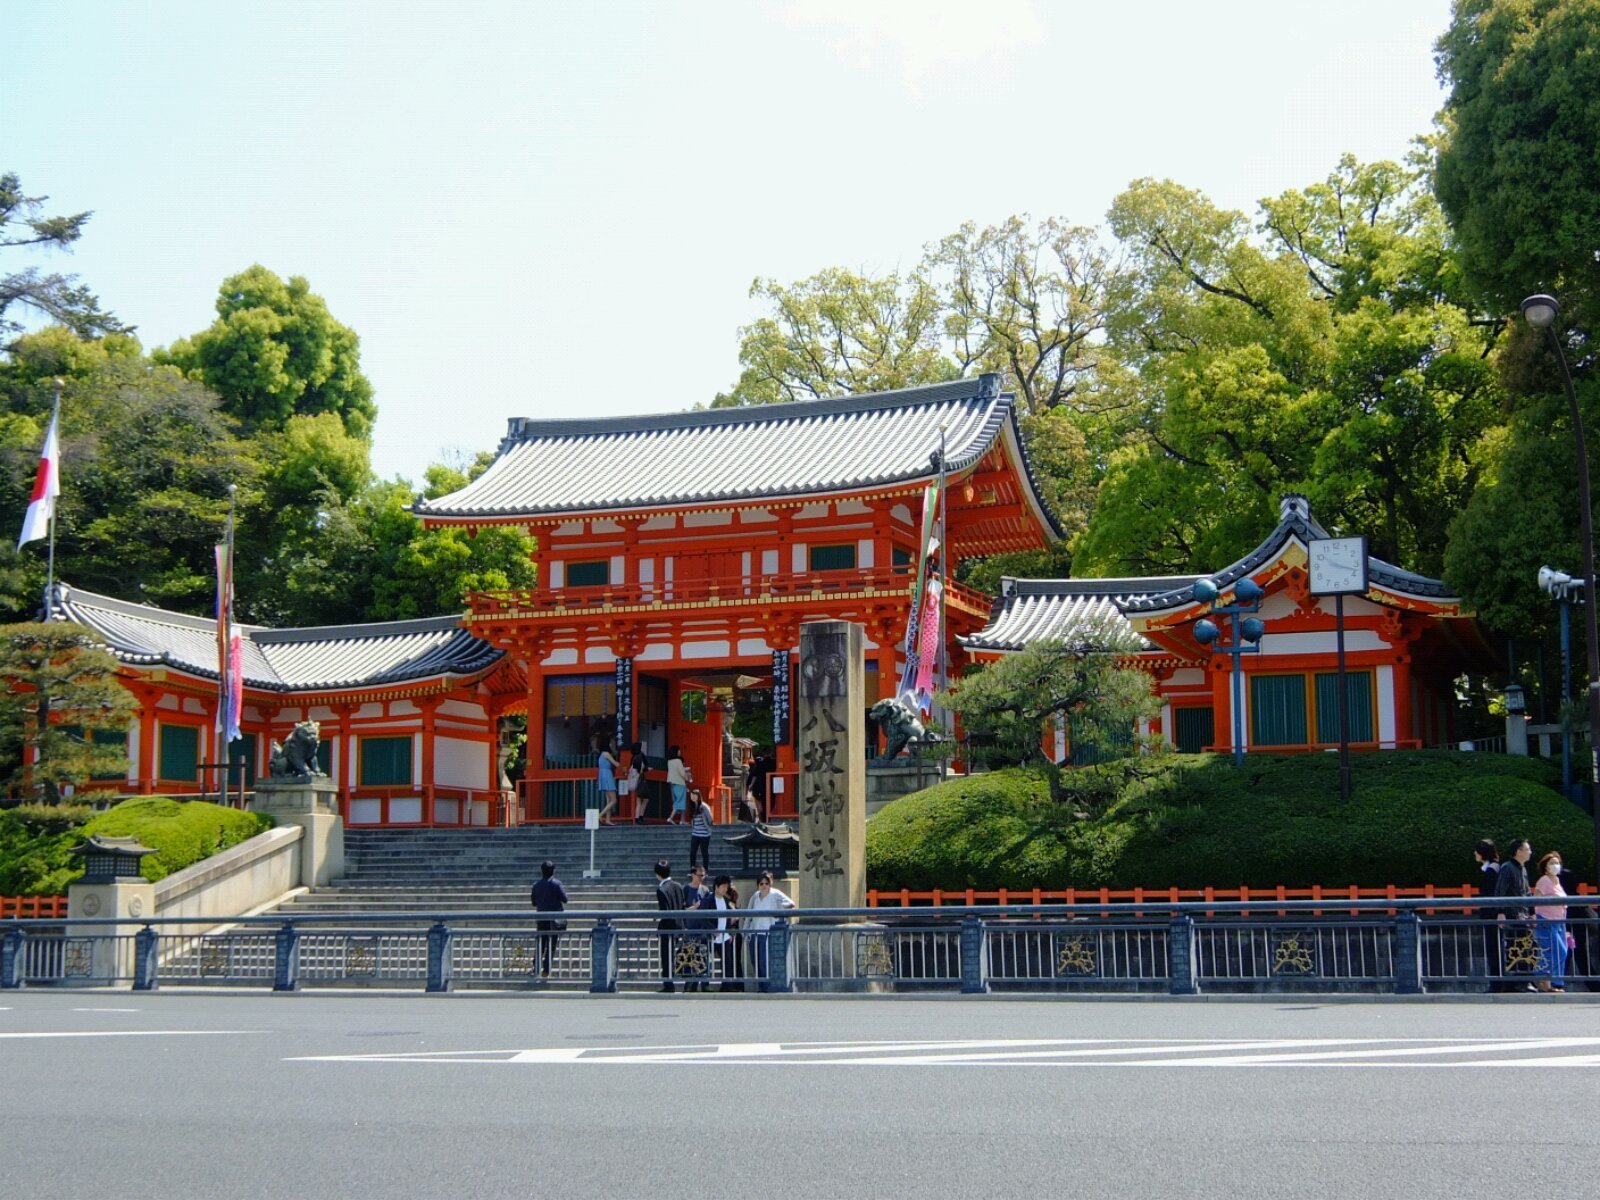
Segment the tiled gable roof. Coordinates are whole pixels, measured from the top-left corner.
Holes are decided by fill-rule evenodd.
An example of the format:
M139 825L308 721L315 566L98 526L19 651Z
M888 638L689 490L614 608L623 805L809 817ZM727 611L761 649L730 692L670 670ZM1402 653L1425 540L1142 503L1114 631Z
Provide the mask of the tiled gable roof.
M1132 601L1168 589L1192 585L1197 576L1143 578L1038 580L1005 578L985 629L961 641L969 650L1014 651L1044 639L1069 639L1081 632L1111 630L1126 636L1129 643L1147 647L1151 644L1133 632L1121 610Z
M874 394L772 405L601 419L512 420L495 460L484 474L451 495L418 502L412 509L418 516L459 519L546 516L827 493L933 478L937 471L931 460L943 426L949 470L959 471L977 462L1008 429L1023 459L1020 465L1040 516L1060 535L1042 502L1024 450L1013 395L1001 393L998 375L985 375L936 385Z
M464 630L458 616L356 625L279 629L240 625L246 687L267 691L288 692L383 686L445 675L464 677L484 670L499 661L503 653ZM166 666L205 678L216 679L217 642L215 621L120 600L56 584L49 619L78 622L101 634L115 658L133 665Z

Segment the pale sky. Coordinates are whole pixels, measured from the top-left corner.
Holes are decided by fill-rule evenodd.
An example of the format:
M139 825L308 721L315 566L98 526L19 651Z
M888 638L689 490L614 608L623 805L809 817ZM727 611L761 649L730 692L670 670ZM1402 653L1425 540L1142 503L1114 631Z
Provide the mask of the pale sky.
M1039 0L830 0L326 2L8 0L0 28L0 162L56 212L95 210L84 239L69 258L6 252L0 270L35 262L74 272L153 347L207 327L221 280L257 261L285 277L301 273L362 340L362 364L376 391L375 470L418 480L429 461L496 446L510 416L612 415L681 409L710 399L737 379L737 330L761 311L746 293L757 275L789 282L834 265L872 273L915 266L924 246L969 220L992 225L1017 212L1098 225L1114 195L1139 176L1169 177L1234 207L1324 178L1346 150L1364 159L1400 157L1442 104L1430 48L1448 20L1449 0L1161 0L1116 4Z

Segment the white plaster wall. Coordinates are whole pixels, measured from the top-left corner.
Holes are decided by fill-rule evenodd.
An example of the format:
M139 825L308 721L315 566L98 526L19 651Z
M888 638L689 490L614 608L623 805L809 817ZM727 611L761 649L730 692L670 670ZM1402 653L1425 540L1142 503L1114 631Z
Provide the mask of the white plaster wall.
M757 655L770 656L772 650L766 640L759 638L751 639L747 638L739 640L737 653L741 656L748 656Z
M177 710L179 706L178 697L173 694L167 694L159 697L157 701L156 707L162 709Z
M1174 671L1166 687L1203 687L1206 683L1205 671L1201 668L1182 668Z
M542 661L542 665L550 666L575 665L578 661L577 651L573 648L563 648L552 650Z
M397 700L392 703L390 711L395 716L420 714L421 710L414 702L407 700Z
M480 789L489 788L487 754L482 743L435 735L434 743L434 766L435 782L440 785Z
M623 532L622 526L618 522L608 519L594 519L591 524L591 531L595 534L615 534Z
M361 706L354 715L355 719L361 720L370 719L381 719L384 715L383 705L379 703L366 703Z
M728 526L733 523L733 514L727 510L718 512L688 512L683 515L683 524L685 528Z
M857 543L857 563L860 568L872 568L874 564L874 542L870 539L860 539Z
M612 555L609 560L609 581L614 586L624 584L626 577L626 561L624 555Z
M671 515L653 517L642 524L641 529L647 531L671 530L676 528L676 517Z
M839 516L867 514L871 511L867 504L858 500L844 500L837 502L835 510Z
M653 642L645 647L643 651L636 657L636 662L643 662L668 660L674 657L674 649L671 643Z
M902 504L893 506L891 510L891 516L894 520L907 525L911 524L911 515L909 507Z
M761 567L761 573L768 575L778 574L779 569L779 551L771 549L762 550Z
M550 586L555 589L564 588L564 562L558 558L548 562L549 578Z
M777 520L776 514L766 508L747 508L740 511L740 524L754 524L771 523Z
M171 875L155 884L155 915L162 917L209 916L240 916L269 904L299 886L304 829L297 825L284 825L270 830ZM215 924L185 926L173 933L197 934Z
M1377 698L1377 733L1380 744L1392 744L1396 738L1396 720L1393 669L1390 665L1380 665L1376 667L1374 680Z
M377 824L382 818L382 802L375 798L353 798L350 802L350 825Z
M1331 630L1325 632L1273 633L1270 624L1261 644L1262 655L1301 654L1314 653L1332 655L1336 653L1336 633ZM1347 653L1388 649L1387 644L1374 630L1345 629L1345 646Z
M480 704L451 699L446 699L440 703L437 711L442 715L453 715L476 719L484 719L487 715L485 707Z
M796 518L800 520L818 520L826 518L829 514L827 502L804 505L796 514Z
M137 779L138 764L140 760L141 740L139 723L135 721L129 727L126 749L127 756L129 760L129 769L127 778L131 782Z
M422 821L422 806L423 802L421 797L397 797L390 800L389 804L391 821L398 823L415 823Z
M579 520L562 523L555 528L552 536L560 538L584 536L585 530L583 521Z
M807 547L805 543L796 543L791 548L791 571L795 573L805 573L807 566Z
M585 648L583 662L588 663L615 664L615 656L608 646L590 646Z
M655 574L655 562L653 558L646 557L639 559L638 570L640 582L646 584L654 582Z
M731 653L728 641L686 641L682 643L680 648L681 656L686 659L725 657Z

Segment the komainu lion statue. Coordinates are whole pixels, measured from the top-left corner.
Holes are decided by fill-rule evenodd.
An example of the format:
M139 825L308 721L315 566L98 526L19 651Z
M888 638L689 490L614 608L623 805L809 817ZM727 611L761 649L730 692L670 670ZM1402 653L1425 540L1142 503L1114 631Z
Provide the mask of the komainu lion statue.
M273 740L269 764L269 778L305 780L325 774L318 768L317 755L320 740L318 723L310 720L299 722L283 743Z
M895 699L883 699L873 705L868 714L886 735L886 746L883 756L875 761L880 765L885 765L895 759L906 746L914 742L922 742L927 736L927 732L918 715Z

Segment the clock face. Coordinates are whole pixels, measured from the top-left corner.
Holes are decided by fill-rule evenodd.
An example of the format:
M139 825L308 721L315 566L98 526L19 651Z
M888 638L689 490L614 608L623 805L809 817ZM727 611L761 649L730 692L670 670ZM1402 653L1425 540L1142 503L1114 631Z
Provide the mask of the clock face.
M1317 539L1309 544L1310 576L1310 591L1316 595L1357 594L1367 591L1367 546L1365 537Z

